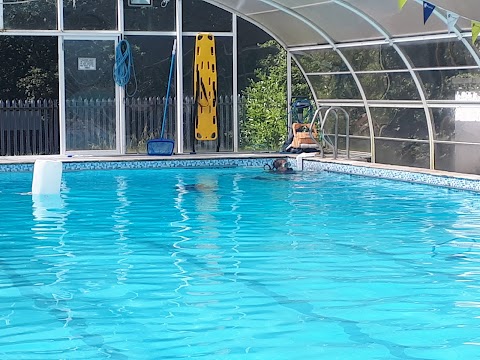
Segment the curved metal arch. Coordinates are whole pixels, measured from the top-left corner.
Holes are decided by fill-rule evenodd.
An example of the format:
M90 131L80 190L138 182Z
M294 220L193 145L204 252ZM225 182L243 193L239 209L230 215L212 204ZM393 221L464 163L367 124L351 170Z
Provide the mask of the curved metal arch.
M429 136L429 160L430 169L434 169L435 157L433 121L432 115L428 106L423 81L419 78L418 74L414 71L411 63L404 52L393 42L390 34L376 21L370 16L361 10L348 3L343 0L334 0L335 3L355 13L366 21L384 36L388 40L399 55L413 79L417 88L425 113L427 124L427 128Z
M218 1L212 0L203 0L206 2L216 6L232 13L250 23L253 24L267 33L278 43L282 46L293 59L297 65L301 72L304 78L307 83L316 103L317 103L318 99L315 92L311 82L309 78L307 77L305 72L298 61L290 52L286 43L281 39L271 32L260 23L258 21L254 20L230 7L223 4L218 3ZM290 62L287 67L291 66ZM287 54L287 62L289 60ZM290 102L291 95L288 100Z
M321 28L295 11L280 4L272 0L258 0L277 9L301 21L308 27L314 30L326 40L337 53L346 65L356 84L362 99L363 104L366 112L369 124L369 128L371 143L371 162L375 164L375 148L373 127L372 118L366 94L360 81L351 64L342 52L338 49L336 44L330 36ZM293 57L305 75L304 71L294 56ZM316 100L317 100L314 90L312 91Z
M301 15L291 9L284 6L272 0L258 0L301 21L308 27L312 29L325 39L330 45L333 50L337 52L340 57L347 67L359 90L366 113L369 124L370 137L371 141L371 161L375 163L375 151L374 136L372 118L364 89L348 59L344 55L337 47L336 44L330 36L322 29ZM276 40L288 51L288 46L282 41L278 41L279 39L267 29L257 22L242 14L240 14L234 9L223 4L219 4L218 1L212 0L203 0L236 14L240 17L259 27L270 35ZM318 99L315 91L303 68L296 58L296 57L291 54L297 65L301 70L310 88L315 100L318 105Z
M260 23L257 21L252 19L247 16L240 13L234 9L230 7L223 4L219 4L218 1L212 0L203 0L206 2L216 6L232 13L250 23L253 24L267 33L278 43L282 46L293 59L300 70L313 96L316 103L318 103L318 98L311 82L303 68L300 64L296 57L292 55L288 48L287 44L281 39L271 32ZM291 103L291 94L289 94L288 102ZM287 63L287 68L291 67L291 63ZM287 62L289 60L287 54Z

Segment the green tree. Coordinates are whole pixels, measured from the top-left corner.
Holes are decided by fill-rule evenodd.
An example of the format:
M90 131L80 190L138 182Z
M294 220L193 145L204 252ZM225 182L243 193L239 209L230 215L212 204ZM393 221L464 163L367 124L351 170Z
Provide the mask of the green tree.
M255 79L250 79L250 85L242 92L246 97L246 116L240 130L241 135L240 142L241 148L248 150L279 150L287 136L287 74L286 51L276 42L272 40L260 45L261 48L270 48L271 52L264 58L259 60L258 67L255 71ZM309 95L310 91L302 74L298 67L292 66L292 94L297 95Z

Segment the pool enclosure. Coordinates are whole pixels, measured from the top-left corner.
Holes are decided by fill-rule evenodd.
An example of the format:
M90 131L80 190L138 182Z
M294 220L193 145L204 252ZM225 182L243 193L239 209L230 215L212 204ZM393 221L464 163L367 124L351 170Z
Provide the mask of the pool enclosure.
M217 1L183 0L94 0L20 1L11 0L0 5L1 53L3 61L13 61L12 53L20 43L31 50L17 66L29 67L27 73L15 79L15 84L32 93L22 106L35 108L36 119L29 125L26 143L50 121L41 143L51 143L47 138L58 139L58 144L41 151L37 140L32 153L56 153L122 154L136 151L153 134L149 122L159 118L164 105L165 84L155 82L168 72L168 62L173 40L177 40L178 57L175 81L167 131L167 137L175 139L176 153L188 153L191 147L192 69L194 38L198 32L212 32L217 40L220 105L221 142L196 144L200 151L242 152L241 129L251 119L244 114L239 80L244 66L249 60L242 46L249 37L254 38L252 24L266 32L287 50L287 105L293 99L291 73L300 68L311 91L310 96L316 107L341 109L338 132L340 149L345 148L347 135L350 150L368 154L373 162L480 174L480 58L476 38L480 29L480 18L473 18L480 8L478 1L356 0L313 1L309 0L233 0ZM124 88L116 85L111 75L116 45L123 37L132 44L137 79ZM12 123L28 123L18 111L1 111L3 126L0 138L10 149L19 137L12 134ZM42 58L51 58L54 65L44 74L41 67L29 62L33 55ZM48 76L55 78L58 85L45 94L47 81ZM5 103L8 92L3 91L1 108L18 107L18 103ZM333 121L327 118L325 131L333 130ZM345 125L343 110L348 114L349 124Z

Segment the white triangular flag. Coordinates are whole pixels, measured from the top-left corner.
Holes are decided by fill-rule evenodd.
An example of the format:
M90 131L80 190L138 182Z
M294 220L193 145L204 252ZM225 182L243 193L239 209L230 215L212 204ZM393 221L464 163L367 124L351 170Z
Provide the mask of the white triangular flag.
M454 31L455 30L455 26L459 18L459 15L455 13L447 11L447 20L448 32L450 33Z

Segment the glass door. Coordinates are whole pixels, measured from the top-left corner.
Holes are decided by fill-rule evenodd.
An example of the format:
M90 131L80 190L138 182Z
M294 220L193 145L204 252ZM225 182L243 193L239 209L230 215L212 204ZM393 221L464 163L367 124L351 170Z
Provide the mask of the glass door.
M115 58L115 51L116 39L65 39L63 44L64 56L64 79L65 139L64 146L67 153L81 152L86 153L119 153L118 95L113 77L113 69Z

